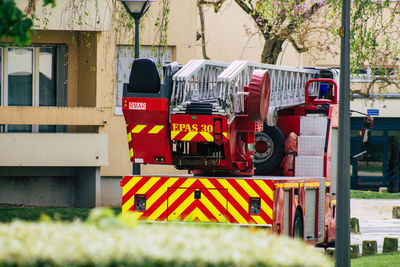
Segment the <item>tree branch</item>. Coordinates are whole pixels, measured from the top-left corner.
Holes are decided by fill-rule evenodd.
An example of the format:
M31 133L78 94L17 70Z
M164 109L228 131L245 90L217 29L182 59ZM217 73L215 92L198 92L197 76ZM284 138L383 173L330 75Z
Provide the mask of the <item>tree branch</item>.
M217 13L220 9L225 1L226 0L198 0L197 5L200 6L198 5L212 6L214 8L214 12Z
M350 95L350 99L353 100L355 94L358 94L362 96L367 98L371 98L370 92L372 88L373 85L378 82L382 82L386 84L386 86L394 85L399 91L400 89L400 85L387 77L375 77L368 85L367 89L366 87L366 92L362 92L361 90L351 90Z
M297 52L299 53L303 53L308 51L308 48L304 46L302 47L299 46L294 39L290 36L289 35L288 40L292 45Z

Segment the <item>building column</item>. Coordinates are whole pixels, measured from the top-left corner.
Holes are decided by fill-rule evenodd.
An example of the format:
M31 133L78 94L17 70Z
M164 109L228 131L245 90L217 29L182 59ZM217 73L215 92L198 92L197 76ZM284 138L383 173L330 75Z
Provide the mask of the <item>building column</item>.
M79 169L78 174L76 178L75 201L75 208L92 208L100 206L100 192L101 192L100 188L101 180L100 171L100 167L83 167Z

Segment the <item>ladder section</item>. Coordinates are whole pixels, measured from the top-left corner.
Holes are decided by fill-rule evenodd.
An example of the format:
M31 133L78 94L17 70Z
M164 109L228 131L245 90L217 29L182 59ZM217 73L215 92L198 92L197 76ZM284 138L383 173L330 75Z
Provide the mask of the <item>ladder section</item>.
M324 171L324 152L328 119L327 117L322 117L302 116L300 119L300 134L298 137L298 154L295 159L295 176L304 177L323 177Z
M244 86L249 85L254 70L259 69L268 70L271 81L271 95L267 123L271 126L276 124L276 116L278 109L284 108L305 103L305 86L307 81L315 77L318 72L317 70L264 64L246 61L235 61L218 76L218 83L219 101L226 104L225 109L227 114L232 116L236 114L244 113ZM313 83L309 95L318 95L318 88L316 83Z
M204 60L191 60L173 76L173 89L171 97L171 114L212 114L225 115L224 110L221 104L218 100L218 95L217 78L220 73L228 67L228 63Z

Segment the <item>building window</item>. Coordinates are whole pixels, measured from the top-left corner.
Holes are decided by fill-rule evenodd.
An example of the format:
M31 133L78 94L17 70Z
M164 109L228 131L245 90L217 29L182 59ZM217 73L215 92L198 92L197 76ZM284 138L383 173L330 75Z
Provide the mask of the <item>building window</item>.
M116 86L116 108L115 113L121 115L122 115L122 109L121 111L122 102L123 84L129 82L129 79L132 63L134 59L134 46L117 46L117 51ZM155 55L153 46L140 46L140 58L150 58L155 61L158 67L159 73L162 81L162 65L166 63L172 61L172 54L173 50L172 47L167 47L163 56L159 58Z
M360 69L356 71L356 74L351 75L351 82L363 83L367 83L371 82L374 78L379 77L386 77L393 78L394 76L398 71L399 70L395 67L378 67L374 68L370 68Z
M18 47L2 47L0 51L0 72L1 100L0 104L4 106L66 106L66 89L67 67L67 50L65 45L50 45L48 46L35 46L22 48ZM56 132L59 127L48 125L3 125L0 129L3 132Z

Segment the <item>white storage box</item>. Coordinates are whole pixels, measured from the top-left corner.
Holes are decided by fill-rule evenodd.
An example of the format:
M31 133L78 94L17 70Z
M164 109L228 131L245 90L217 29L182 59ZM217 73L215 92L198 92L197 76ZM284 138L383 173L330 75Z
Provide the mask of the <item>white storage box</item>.
M295 176L298 177L323 177L323 157L311 156L297 156L295 159Z

